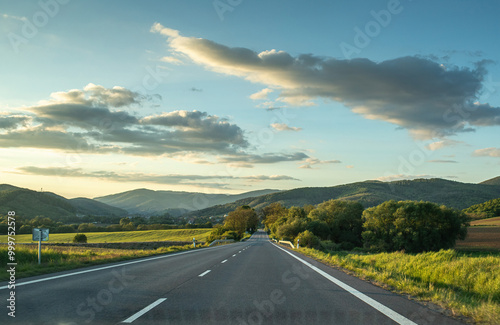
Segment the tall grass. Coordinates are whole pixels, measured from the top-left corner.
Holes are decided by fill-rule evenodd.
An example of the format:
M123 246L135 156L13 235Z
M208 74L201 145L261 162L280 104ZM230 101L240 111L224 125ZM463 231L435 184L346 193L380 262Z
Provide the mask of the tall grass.
M327 253L312 249L302 248L301 252L318 260L352 271L356 275L370 279L393 288L397 291L406 293L423 300L430 301L450 310L455 314L459 314L473 318L476 322L486 324L500 324L500 254L459 253L454 250L442 250L438 252L430 252L418 254L406 254L401 252L370 254L360 254L341 252L333 252Z
M55 246L42 248L42 255L41 264L38 266L38 248L18 245L15 250L16 274L16 279L32 276L67 270L87 266L114 262L147 256L192 249L192 245L163 247L153 250L130 250L77 247L57 247ZM0 248L0 265L7 265L8 250L5 246ZM4 281L8 279L9 275L7 272L0 272L0 281Z

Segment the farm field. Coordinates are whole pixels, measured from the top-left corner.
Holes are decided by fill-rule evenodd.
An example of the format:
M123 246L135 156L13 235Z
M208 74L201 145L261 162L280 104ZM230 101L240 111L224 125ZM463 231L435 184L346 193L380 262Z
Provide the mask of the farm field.
M471 226L500 226L500 217L495 217L493 218L484 219L473 221L471 222Z
M500 251L500 227L496 226L478 226L474 227L469 227L467 237L465 240L457 240L455 248L459 250L493 250Z
M180 229L158 230L135 231L115 232L95 232L85 233L89 243L102 243L125 242L137 242L160 241L192 241L193 237L198 241L202 242L206 240L212 229L210 228L204 228L202 229ZM76 233L62 233L60 234L49 234L49 240L44 242L44 244L57 243L71 243ZM15 236L16 243L32 243L32 234L21 234ZM0 243L7 243L7 237L5 234L0 237Z

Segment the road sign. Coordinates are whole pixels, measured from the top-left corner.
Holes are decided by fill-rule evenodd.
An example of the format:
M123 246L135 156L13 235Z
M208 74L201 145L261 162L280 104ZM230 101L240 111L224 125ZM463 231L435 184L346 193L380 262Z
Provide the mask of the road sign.
M33 236L32 240L35 241L48 241L49 239L49 229L47 228L34 228L33 231Z

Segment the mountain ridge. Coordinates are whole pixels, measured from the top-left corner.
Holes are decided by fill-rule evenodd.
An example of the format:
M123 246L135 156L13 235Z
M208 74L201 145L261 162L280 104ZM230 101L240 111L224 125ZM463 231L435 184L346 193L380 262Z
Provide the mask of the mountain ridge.
M210 194L194 192L142 189L138 189L94 198L96 201L121 208L132 214L150 215L168 213L174 216L178 216L188 211L193 211L219 204L224 204L250 197L260 196L260 195L279 192L279 190L268 189L246 192L238 194Z
M118 216L128 215L127 211L114 207L89 199L83 198L67 199L57 194L50 192L40 192L7 184L0 184L0 214L7 214L8 211L14 211L19 215L31 218L36 216L55 217L67 217L87 215L112 216Z
M315 205L331 199L338 199L354 201L359 201L366 208L375 206L385 201L392 200L400 201L405 200L428 201L433 202L457 209L461 209L496 198L500 197L500 186L492 185L465 183L435 178L433 179L421 179L386 182L371 180L339 185L331 187L313 187L299 188L253 198L249 198L223 205L219 205L187 213L184 216L224 215L242 205L247 205L253 208L259 209L276 202L280 203L288 207L293 206L302 206L308 204Z

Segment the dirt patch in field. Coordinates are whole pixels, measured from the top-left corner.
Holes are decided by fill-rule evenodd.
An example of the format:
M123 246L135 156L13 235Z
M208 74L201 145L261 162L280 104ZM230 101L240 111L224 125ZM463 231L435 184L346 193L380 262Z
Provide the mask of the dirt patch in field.
M500 227L483 227L469 227L467 237L465 240L461 240L457 241L455 248L460 249L480 249L495 250L500 251Z

